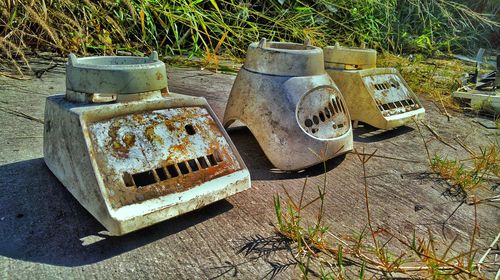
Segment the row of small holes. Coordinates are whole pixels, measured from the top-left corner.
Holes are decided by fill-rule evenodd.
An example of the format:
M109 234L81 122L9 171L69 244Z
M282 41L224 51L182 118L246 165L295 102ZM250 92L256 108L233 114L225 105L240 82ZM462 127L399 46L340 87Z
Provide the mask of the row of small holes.
M406 99L404 100L397 101L395 102L391 102L383 104L377 104L379 105L379 109L382 111L408 106L413 107L418 107L418 104L416 103L411 99Z
M310 127L314 124L319 124L319 121L323 122L337 114L345 111L344 105L340 99L338 99L338 104L335 98L332 98L327 107L324 108L324 111L320 111L318 115L319 115L319 119L317 115L313 115L312 120L308 118L309 119L306 119L304 123L306 127ZM343 127L343 124L334 124L333 127L334 129ZM319 130L317 128L313 128L311 132L315 133Z
M211 154L204 157L199 157L195 159L191 159L164 167L162 167L135 174L124 173L123 178L126 186L130 187L135 186L140 187L145 186L169 179L173 178L193 172L195 172L201 169L205 169L211 166L216 166L219 162L223 162L216 152L215 154ZM159 178L158 182L156 178Z
M377 90L391 89L390 88L392 87L397 88L397 85L393 83L383 82L385 83L375 84L374 85Z

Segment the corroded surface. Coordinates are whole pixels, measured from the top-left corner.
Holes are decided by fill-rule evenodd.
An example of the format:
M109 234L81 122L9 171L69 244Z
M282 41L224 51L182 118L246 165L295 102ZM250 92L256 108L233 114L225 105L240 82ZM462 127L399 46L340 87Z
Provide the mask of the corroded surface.
M412 94L401 80L400 76L395 74L380 74L376 75L363 76L363 81L366 87L371 91L379 109L384 116L394 115L415 110L420 108L420 106Z
M94 152L100 172L103 176L105 185L109 192L112 207L116 208L173 193L187 190L212 179L229 174L241 168L223 135L206 109L199 107L181 107L133 114L96 122L89 125L90 134L92 138Z

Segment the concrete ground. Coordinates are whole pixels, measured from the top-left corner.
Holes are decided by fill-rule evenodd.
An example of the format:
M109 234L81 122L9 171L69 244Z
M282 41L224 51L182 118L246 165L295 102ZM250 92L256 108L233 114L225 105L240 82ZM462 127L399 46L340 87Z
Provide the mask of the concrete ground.
M300 276L298 267L293 264L293 255L276 238L273 226L276 222L273 205L273 194L284 196L284 188L290 195L298 198L306 177L305 201L317 196L316 186L323 184L324 172L321 164L299 173L289 173L276 170L266 158L252 134L244 127L231 129L229 133L250 171L252 178L251 189L198 210L142 230L120 237L107 236L104 229L71 195L49 171L43 161L42 144L44 101L47 96L64 92L65 86L64 67L57 67L36 78L22 80L0 77L0 244L0 279L58 279L79 278L112 279L213 279L218 278L255 279L260 278L295 279ZM423 233L428 227L438 240L449 242L458 234L458 240L453 248L467 252L475 221L474 207L460 202L460 198L447 191L449 187L445 182L429 174L421 138L414 124L382 132L366 126L355 129L355 149L372 152L377 148L377 154L412 160L402 161L375 157L367 164L370 204L374 226L390 230L395 233L410 236L414 229ZM327 161L325 211L324 220L332 232L338 236L361 231L366 224L362 167L355 155L349 154ZM477 147L499 138L496 132L481 126L468 117L455 113L449 122L432 102L424 102L427 112L427 120L454 149L436 140L429 142L431 152L454 157L466 157L467 153L452 139L459 137L472 147ZM169 87L172 92L204 96L221 119L234 77L198 69L169 67ZM478 249L478 256L482 255L500 230L498 202L478 204L476 221L480 229L475 245ZM316 218L314 205L303 212L304 220ZM422 127L425 139L434 139L430 131ZM252 250L252 244L259 244L261 250ZM489 273L494 273L497 263ZM488 191L480 194L487 197Z

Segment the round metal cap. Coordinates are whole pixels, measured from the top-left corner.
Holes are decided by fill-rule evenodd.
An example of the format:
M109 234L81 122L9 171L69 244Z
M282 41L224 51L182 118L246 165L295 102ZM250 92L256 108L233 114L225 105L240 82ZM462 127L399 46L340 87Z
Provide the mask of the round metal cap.
M160 90L167 87L167 77L165 64L158 59L158 54L154 52L148 57L120 56L102 56L78 58L73 54L69 55L66 71L66 89L71 91L92 94L96 93L117 94L132 94Z
M339 68L340 65L343 69L346 65L353 66L348 69L367 69L376 67L376 58L377 54L376 50L372 49L361 48L343 47L338 44L334 46L328 46L323 49L324 53L324 57L326 68Z
M250 71L265 74L283 76L305 76L320 75L325 73L322 49L308 44L308 42L301 44L285 42L267 42L265 38L258 42L251 43L248 48L244 68Z

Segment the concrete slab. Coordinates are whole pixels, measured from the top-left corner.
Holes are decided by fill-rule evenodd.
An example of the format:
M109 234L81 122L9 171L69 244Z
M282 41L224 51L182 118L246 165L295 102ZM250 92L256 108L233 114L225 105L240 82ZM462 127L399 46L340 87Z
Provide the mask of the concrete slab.
M293 196L299 197L305 178L309 177L304 199L310 200L317 195L316 186L322 184L324 178L322 164L298 173L287 173L274 169L247 128L234 128L229 133L251 172L253 188L204 208L122 237L110 237L103 232L104 228L84 210L48 170L42 159L42 142L44 101L47 96L64 91L64 68L58 67L37 78L25 81L0 77L0 207L0 279L50 278L55 279L82 278L111 279L205 279L226 278L249 279L263 278L296 279L300 275L295 265L285 266L293 260L285 246L277 246L267 253L250 252L245 255L245 247L252 239L272 240L274 236L274 223L273 194L284 194L282 186ZM378 148L377 154L416 160L420 163L374 158L368 163L370 205L375 226L389 228L395 232L410 235L414 228L422 230L428 227L439 237L443 231L449 240L458 234L459 238L457 249L467 249L474 222L474 207L463 205L443 224L460 203L456 197L446 195L447 183L429 176L423 144L413 124L381 133L370 127L355 129L355 147L371 152ZM341 235L362 230L366 223L362 169L357 157L350 154L327 162L327 186L325 222L335 234ZM234 76L187 68L169 68L169 89L174 92L206 97L218 116L222 117ZM452 140L457 134L471 146L485 145L499 136L462 115L455 115L449 122L431 102L424 102L428 120L444 138ZM477 219L481 230L477 243L481 255L500 229L498 204L487 203L477 206ZM466 152L457 145L455 150L437 141L429 143L432 151L452 157L466 157ZM312 207L304 212L306 218L314 219L315 211ZM276 275L277 264L285 265ZM433 138L428 131L423 131L427 138Z

